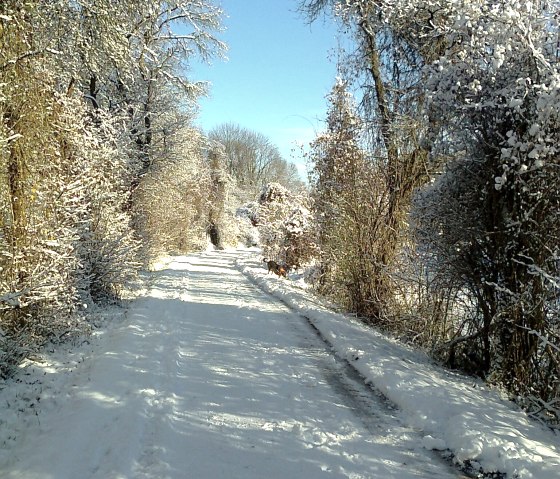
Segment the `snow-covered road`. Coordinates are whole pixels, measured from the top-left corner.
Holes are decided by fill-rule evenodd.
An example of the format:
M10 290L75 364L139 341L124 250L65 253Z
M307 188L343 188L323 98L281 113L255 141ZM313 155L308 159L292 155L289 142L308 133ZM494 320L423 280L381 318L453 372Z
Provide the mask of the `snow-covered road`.
M178 258L157 274L148 294L134 303L126 320L103 339L92 358L84 360L70 375L63 394L42 394L39 415L16 440L9 457L0 459L0 478L36 479L141 478L295 478L336 477L400 479L461 477L435 454L421 447L419 435L403 425L387 403L370 392L343 362L335 359L305 320L247 280L233 265L235 255L226 252Z

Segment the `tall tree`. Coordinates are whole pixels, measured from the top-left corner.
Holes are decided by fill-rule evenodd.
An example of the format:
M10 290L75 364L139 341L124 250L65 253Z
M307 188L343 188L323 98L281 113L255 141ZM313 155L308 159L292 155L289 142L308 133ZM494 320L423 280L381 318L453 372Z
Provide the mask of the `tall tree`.
M379 316L380 312L371 308L373 296L380 294L378 282L382 272L376 270L371 251L384 246L377 242L375 234L379 227L380 211L379 182L375 182L373 166L368 155L361 145L363 138L363 123L357 114L354 99L347 89L347 83L339 78L328 97L329 103L325 133L318 136L311 145L309 157L313 166L311 173L312 196L318 233L318 243L320 247L320 266L319 289L334 298L342 305L363 316Z
M377 224L376 236L379 248L372 247L365 261L371 264L366 273L374 275L375 293L367 300L369 315L379 321L384 320L389 312L388 308L394 291L391 272L395 271L400 251L407 238L408 231L406 219L415 189L427 181L434 161L430 154L431 145L429 139L437 129L437 124L429 119L425 106L425 95L422 89L422 69L425 63L439 54L440 44L438 39L427 38L422 41L410 34L410 30L429 28L431 20L425 13L410 19L411 24L405 25L390 20L393 6L366 0L343 1L333 0L308 0L302 2L302 9L314 20L322 11L329 10L353 33L357 46L356 50L347 61L343 69L346 80L359 83L361 95L360 111L365 127L363 139L371 153L370 158L375 170L379 207L371 212L379 217L372 220Z

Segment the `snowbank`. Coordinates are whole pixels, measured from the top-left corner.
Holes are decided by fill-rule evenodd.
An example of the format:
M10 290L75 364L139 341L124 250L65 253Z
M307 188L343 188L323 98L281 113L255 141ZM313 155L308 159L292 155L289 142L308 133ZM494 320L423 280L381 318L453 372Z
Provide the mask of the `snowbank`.
M307 318L340 357L347 359L364 378L367 383L371 383L401 409L408 423L424 435L423 444L427 449L450 450L459 462L469 461L474 465L479 464L485 472L501 471L511 477L538 479L560 478L560 439L550 431L533 422L514 404L500 397L497 391L493 391L480 382L434 365L426 355L408 348L351 318L332 312L307 293L296 288L289 282L268 274L257 261L245 260L237 265L255 283L284 302Z

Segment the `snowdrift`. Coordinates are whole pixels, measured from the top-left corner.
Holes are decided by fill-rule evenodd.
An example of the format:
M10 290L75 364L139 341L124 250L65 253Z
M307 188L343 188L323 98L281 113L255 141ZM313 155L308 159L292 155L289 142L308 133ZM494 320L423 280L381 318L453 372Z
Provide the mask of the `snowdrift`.
M510 477L544 479L560 478L560 439L550 431L532 421L515 405L479 381L444 369L434 364L427 356L383 335L352 318L329 310L318 300L288 281L269 275L258 262L247 259L237 263L241 271L259 286L307 318L337 355L345 359L370 383L401 409L408 423L423 434L423 446L428 449L450 450L459 463L468 462L476 468L478 464L485 472L503 472Z

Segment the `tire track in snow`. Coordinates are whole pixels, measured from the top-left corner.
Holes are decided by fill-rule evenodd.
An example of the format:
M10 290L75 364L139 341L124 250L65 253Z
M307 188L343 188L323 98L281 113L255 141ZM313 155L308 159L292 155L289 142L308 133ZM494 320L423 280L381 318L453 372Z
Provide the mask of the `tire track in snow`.
M237 478L250 479L321 478L448 479L456 476L444 466L416 449L410 430L387 430L358 390L350 401L340 365L319 341L304 320L251 284L233 265L234 254L216 253L177 259L157 274L146 296L132 305L127 320L116 328L76 376L73 394L46 408L40 419L41 425L30 431L14 450L15 458L7 468L0 464L0 476L12 479L204 479Z
M294 316L299 316L308 328L313 337L304 334L308 349L314 350L317 358L318 366L326 380L339 395L344 398L348 406L372 436L387 436L393 434L412 439L412 443L421 444L421 435L406 425L398 416L398 406L391 401L379 390L370 383L366 383L364 378L348 358L343 358L338 355L330 342L317 328L309 318L299 312L294 310L281 298L276 296L261 288L251 277L246 275L248 280L265 295L276 301L282 303ZM410 463L421 464L423 460L422 456L447 468L452 475L460 479L480 477L477 472L458 467L453 461L451 456L444 451L429 450L414 448L409 443L410 459Z

